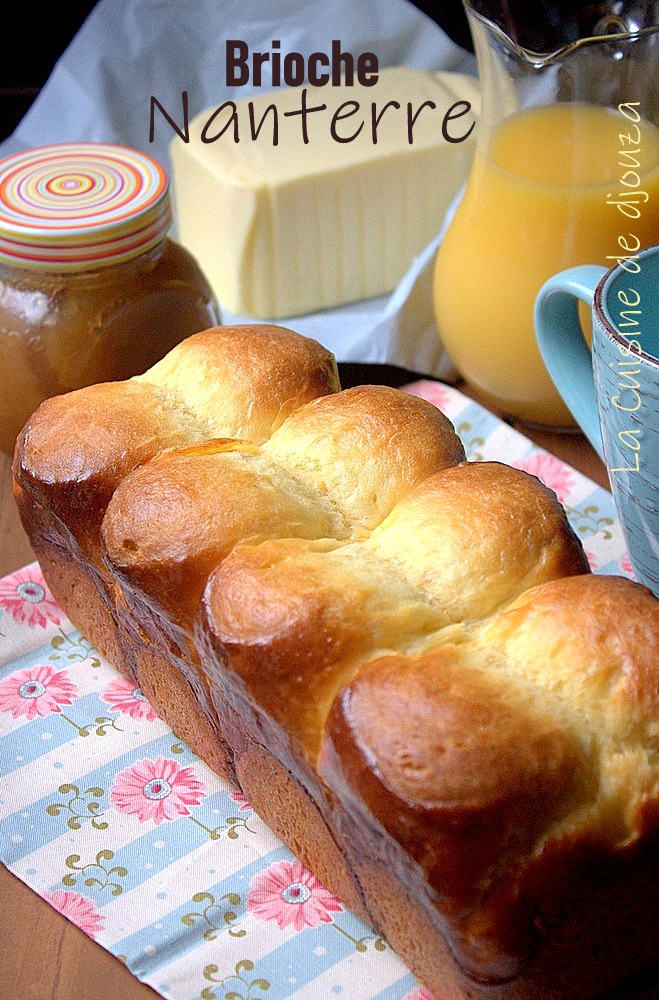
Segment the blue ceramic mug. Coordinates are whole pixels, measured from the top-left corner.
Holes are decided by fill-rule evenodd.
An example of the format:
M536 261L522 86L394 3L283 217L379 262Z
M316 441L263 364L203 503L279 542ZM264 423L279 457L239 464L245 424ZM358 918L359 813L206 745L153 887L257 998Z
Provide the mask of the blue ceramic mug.
M637 579L659 596L659 246L653 246L621 260L610 270L587 264L558 273L543 285L537 297L535 309L536 338L545 363L568 408L607 466L613 497ZM585 341L578 316L579 299L592 307L592 354Z

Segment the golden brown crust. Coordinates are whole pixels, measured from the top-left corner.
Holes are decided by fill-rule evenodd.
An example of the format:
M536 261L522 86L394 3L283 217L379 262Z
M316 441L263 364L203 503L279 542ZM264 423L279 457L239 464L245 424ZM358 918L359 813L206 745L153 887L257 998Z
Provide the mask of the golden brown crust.
M583 877L584 856L623 867L645 837L656 836L657 769L656 759L657 679L659 656L659 603L643 588L625 579L584 575L553 580L526 592L510 606L475 628L445 636L446 641L415 657L398 655L372 660L340 691L329 716L318 771L363 829L372 826L371 848L381 827L404 856L413 858L423 872L423 892L436 909L456 959L477 979L501 981L522 968L542 942L539 927L552 921L560 894ZM620 608L628 608L628 622L621 621Z
M61 531L67 530L90 559L100 564L99 541L100 524L112 494L125 475L163 449L204 442L217 436L262 441L298 406L321 394L337 392L340 387L334 356L315 342L280 326L222 326L203 331L182 342L145 374L123 382L94 385L45 401L29 419L17 441L13 474L20 489L19 508L30 536L34 508L44 504Z
M109 505L102 527L102 539L106 557L127 588L148 595L153 606L190 631L203 589L210 573L240 541L279 535L320 537L333 535L334 519L331 511L312 497L284 470L270 462L255 448L219 441L204 447L165 451L137 469L118 486Z
M622 577L594 575L551 582L523 593L483 630L480 641L484 648L504 649L509 663L518 672L560 689L564 697L586 714L598 716L596 725L620 740L643 741L649 751L656 748L659 729L659 603L646 588L631 585ZM528 651L537 647L543 650L543 657L531 658Z
M332 354L314 340L303 337L284 327L270 324L240 324L211 328L183 341L135 381L161 386L172 401L181 400L206 432L195 437L198 442L215 437L229 437L262 442L291 414L303 404L318 397L338 391L340 387L335 360Z
M289 739L295 741L296 753L313 762L318 751L323 721L340 684L349 678L360 660L372 654L373 648L385 648L438 626L438 616L412 588L391 578L390 571L356 546L342 546L328 542L311 543L286 539L236 549L215 572L206 593L197 644L209 645L204 666L213 684L222 690L234 684L283 727ZM374 583L377 579L386 586L380 590Z
M300 750L312 760L317 752L322 726L336 693L363 661L385 651L414 648L444 627L483 617L517 594L524 584L589 570L584 555L553 495L528 474L494 463L461 463L435 473L410 489L372 534L346 544L327 541L303 542L287 538L239 546L222 560L207 587L202 631L212 644L204 667L215 684L223 684L227 670L238 676L249 695L299 740ZM481 517L488 526L483 538L472 527Z
M324 493L345 521L344 535L357 535L373 529L391 509L410 489L438 470L447 468L464 459L464 448L447 418L436 408L424 400L385 386L355 386L336 396L320 398L297 410L272 436L263 450L311 488Z
M398 572L444 611L449 622L483 618L527 588L549 579L590 572L587 559L552 491L526 473L497 462L474 462L458 464L428 478L398 503L366 543L370 550L392 563Z
M341 392L333 360L320 346L283 329L265 326L214 328L184 343L143 376L50 401L33 416L19 441L14 464L17 504L54 594L81 630L141 687L176 732L219 773L238 783L276 832L349 903L385 934L430 989L451 1000L582 1000L653 954L629 921L656 919L656 901L647 888L656 869L657 781L656 765L658 602L630 580L595 578L555 496L533 477L498 463L469 463L449 421L428 403L387 387L363 386ZM583 953L603 946L602 928L622 938L602 975Z
M453 647L448 646L416 658L390 657L372 662L359 673L335 704L326 736L332 747L321 756L320 771L331 788L338 789L346 807L374 818L424 871L424 897L436 899L451 949L463 967L478 979L502 980L519 971L528 953L532 931L526 901L521 908L517 898L520 869L549 825L594 795L596 784L586 749L579 738L550 713L528 705L526 699L497 676L471 668Z

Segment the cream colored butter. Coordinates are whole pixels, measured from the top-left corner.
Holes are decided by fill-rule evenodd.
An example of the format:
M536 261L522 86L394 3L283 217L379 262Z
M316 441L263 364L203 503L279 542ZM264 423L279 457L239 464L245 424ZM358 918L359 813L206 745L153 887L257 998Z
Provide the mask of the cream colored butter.
M171 142L172 176L179 238L197 259L214 288L221 305L234 314L273 319L313 312L392 291L415 258L438 231L448 206L465 179L475 148L475 128L465 141L449 142L441 135L444 116L458 100L471 102L471 111L446 123L451 136L463 136L479 115L479 89L474 77L449 72L433 73L401 67L381 70L376 86L305 88L308 108L326 104L328 109L306 115L308 142L304 142L301 115L285 113L301 109L302 88L284 88L237 101L234 120L229 123L230 105L213 117L213 107L191 120L188 144L177 137ZM350 100L360 105L353 115L335 121L336 133L347 139L364 123L353 142L337 142L329 130L334 112ZM270 105L277 106L278 144L273 146L273 113L268 111L257 139L250 134L250 104L257 126ZM420 109L408 143L408 102L414 114L425 101L436 104ZM380 118L373 143L372 105ZM401 108L384 107L394 100ZM239 141L234 141L237 122Z

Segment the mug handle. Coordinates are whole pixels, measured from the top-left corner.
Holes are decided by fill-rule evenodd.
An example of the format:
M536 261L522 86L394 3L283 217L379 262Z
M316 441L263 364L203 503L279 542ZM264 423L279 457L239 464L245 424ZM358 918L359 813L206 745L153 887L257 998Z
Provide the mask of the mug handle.
M584 338L579 318L578 299L592 307L595 290L607 269L596 265L582 265L562 271L550 278L541 288L536 299L534 317L536 339L544 362L562 398L599 456L604 459L597 407L591 353Z

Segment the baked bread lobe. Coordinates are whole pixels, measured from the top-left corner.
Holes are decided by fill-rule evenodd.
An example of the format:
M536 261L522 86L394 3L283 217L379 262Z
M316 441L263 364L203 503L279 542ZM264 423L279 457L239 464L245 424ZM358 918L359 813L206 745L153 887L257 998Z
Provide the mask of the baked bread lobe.
M334 357L319 344L282 327L265 326L218 327L203 331L182 342L146 373L123 382L95 385L45 401L27 423L17 446L18 462L16 479L23 490L30 490L32 502L57 502L63 516L67 515L66 503L85 504L79 530L98 544L98 531L107 500L123 477L133 468L164 448L201 443L215 437L243 438L262 443L294 408L317 396L340 389Z
M123 672L131 675L173 730L219 773L238 785L267 824L351 907L380 930L429 990L448 1000L583 1000L657 958L655 943L637 930L656 921L658 603L643 587L622 578L592 576L583 550L554 494L529 474L496 462L469 462L449 420L426 401L380 385L341 390L333 358L319 345L281 327L219 327L191 338L141 377L85 390L42 404L19 438L13 467L18 508L53 594L76 625Z
M318 770L362 833L354 862L378 856L378 832L388 837L387 864L403 884L409 884L409 858L415 861L415 884L437 926L442 928L460 965L479 981L503 981L524 971L574 894L576 906L597 871L624 872L656 842L657 800L656 729L658 717L659 604L648 592L623 579L582 575L552 581L533 588L487 621L413 656L394 655L370 661L337 695L324 734ZM382 922L386 907L376 899L376 914ZM619 610L634 598L626 621Z
M563 574L589 572L586 559L565 517L548 490L527 473L496 463L460 463L429 476L405 495L373 531L345 544L328 540L304 543L288 538L235 547L213 573L205 594L200 642L210 636L204 667L218 689L234 680L261 710L280 723L290 738L299 738L299 750L315 763L323 721L341 683L365 660L386 652L415 650L446 628L465 629L467 622L481 618L518 594L521 586ZM474 523L465 512L471 510L477 521L483 510L487 527L484 542L474 536ZM496 506L497 482L507 503Z

